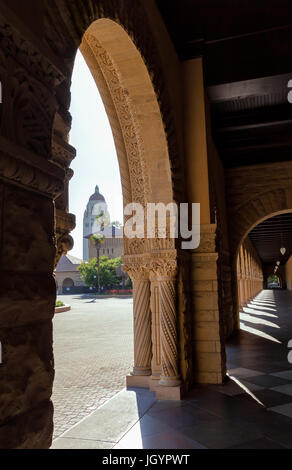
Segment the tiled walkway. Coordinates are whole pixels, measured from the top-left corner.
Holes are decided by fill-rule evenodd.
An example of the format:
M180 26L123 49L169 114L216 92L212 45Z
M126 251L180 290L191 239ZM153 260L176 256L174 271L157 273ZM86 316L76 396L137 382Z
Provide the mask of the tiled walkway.
M241 315L242 331L228 344L227 353L230 379L222 386L198 386L181 402L157 401L151 392L144 390L123 391L82 422L70 430L61 438L54 442L53 448L103 448L130 449L135 448L158 449L205 449L242 448L271 449L292 448L292 365L288 361L288 344L292 336L292 292L264 291L245 308Z

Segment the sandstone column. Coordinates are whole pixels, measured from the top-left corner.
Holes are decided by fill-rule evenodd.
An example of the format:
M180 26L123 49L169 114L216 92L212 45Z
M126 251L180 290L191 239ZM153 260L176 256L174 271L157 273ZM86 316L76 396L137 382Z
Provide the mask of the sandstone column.
M161 347L161 373L159 385L167 387L175 387L181 384L179 369L178 336L176 301L176 284L177 264L176 260L158 260L151 263L151 278L154 288L154 292L159 294L160 339ZM155 338L158 342L159 339ZM158 358L156 357L156 363Z
M151 284L151 304L152 326L152 361L151 365L152 371L152 377L151 377L153 381L159 381L161 374L161 346L160 323L160 286L158 281L152 279Z
M128 273L132 280L133 284L133 304L134 326L134 366L131 375L127 377L127 385L130 386L147 387L149 384L149 378L151 374L152 345L151 338L151 322L150 299L150 287L149 274L146 267L142 264L128 265L123 265L123 271Z

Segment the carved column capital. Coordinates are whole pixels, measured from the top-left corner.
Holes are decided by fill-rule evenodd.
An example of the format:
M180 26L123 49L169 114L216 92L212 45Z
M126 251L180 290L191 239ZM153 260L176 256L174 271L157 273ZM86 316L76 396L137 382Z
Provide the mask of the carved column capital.
M147 261L142 262L142 260L139 262L132 263L128 262L124 262L122 268L122 270L128 274L134 283L135 280L136 281L143 281L141 280L148 281L149 279L149 267Z
M150 262L149 268L150 272L150 276L151 280L175 280L176 278L178 269L177 268L177 260L175 259L157 259L155 260Z

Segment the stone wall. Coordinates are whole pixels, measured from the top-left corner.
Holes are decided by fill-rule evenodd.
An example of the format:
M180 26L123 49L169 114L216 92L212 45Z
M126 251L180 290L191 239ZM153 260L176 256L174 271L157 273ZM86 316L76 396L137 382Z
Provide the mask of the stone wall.
M225 364L226 360L225 356L224 333L224 319L220 312L218 277L218 254L216 250L216 225L209 225L207 226L201 226L201 242L200 246L192 255L192 266L191 277L192 281L193 311L193 364L195 375L195 381L202 383L222 383L226 373Z
M52 343L52 318L54 314L55 298L55 284L53 276L53 267L55 252L54 227L54 206L50 199L41 195L7 183L0 183L1 242L0 251L1 300L0 305L0 339L2 347L2 363L0 367L1 380L0 393L0 448L46 448L50 446L53 424L53 408L50 400L54 373Z
M290 257L290 258L286 264L285 270L285 274L287 287L288 290L292 290L292 257Z

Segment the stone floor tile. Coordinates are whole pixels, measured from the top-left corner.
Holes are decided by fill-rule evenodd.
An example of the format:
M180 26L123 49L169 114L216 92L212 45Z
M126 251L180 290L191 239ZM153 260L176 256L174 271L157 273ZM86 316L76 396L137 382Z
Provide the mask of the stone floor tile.
M229 370L228 371L229 376L233 376L240 379L241 378L247 378L262 375L264 375L263 372L258 371L241 367L237 368Z
M266 388L271 388L287 384L287 380L274 376L268 374L266 375L262 375L254 377L250 377L247 382Z
M282 405L269 408L269 411L281 414L290 418L292 418L292 402ZM291 425L292 427L292 422Z
M284 379L291 380L292 382L292 369L288 369L290 370L287 370L271 374L273 376L279 377Z
M199 442L206 447L210 449L223 449L230 448L236 445L239 445L252 440L261 439L263 436L258 432L248 428L249 427L229 420L223 420L217 419L210 423L198 423L195 425L186 427L180 429L180 432L187 437Z
M109 449L113 448L114 444L115 443L111 443L107 442L82 439L78 439L64 438L63 437L56 439L53 443L51 449L69 449L67 450L74 449L82 449L86 450L103 449Z
M278 392L282 394L286 394L287 395L292 396L292 383L289 384L283 385L282 385L275 387L272 388L273 391Z
M284 446L279 443L266 438L261 438L263 439L259 439L249 442L248 442L231 447L231 449L286 449L288 448Z

